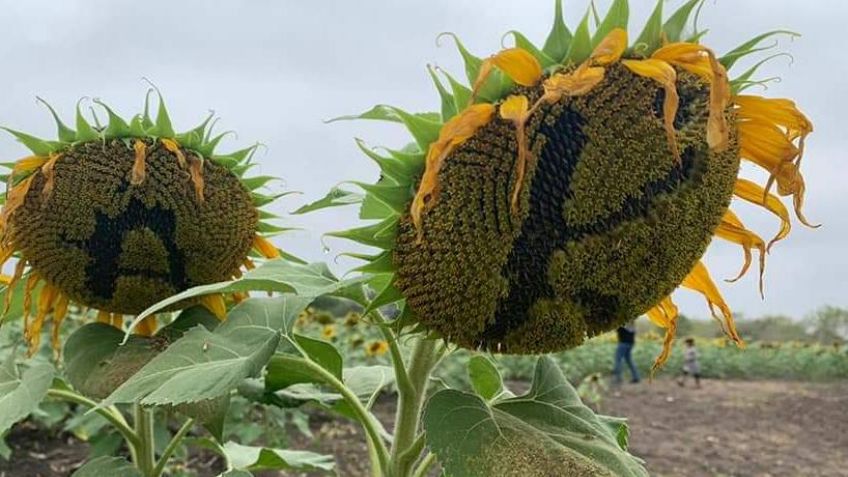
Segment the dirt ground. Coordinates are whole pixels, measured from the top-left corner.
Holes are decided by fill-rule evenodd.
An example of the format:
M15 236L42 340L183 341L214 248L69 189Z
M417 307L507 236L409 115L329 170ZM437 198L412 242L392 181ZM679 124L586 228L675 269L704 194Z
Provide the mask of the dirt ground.
M733 476L768 477L848 477L848 382L821 384L767 381L704 381L702 389L681 388L671 380L659 380L649 384L624 385L616 397L611 391L600 404L601 413L629 417L631 429L631 451L645 460L651 475L669 477ZM25 424L16 427L7 440L15 452L11 462L0 461L0 477L65 477L85 458L86 445L65 437L48 438L31 426ZM365 477L369 475L367 457L362 434L354 423L317 412L310 423L316 440L295 439L295 446L336 455L341 477ZM380 420L387 423L393 419L394 401L388 397L379 402L375 411ZM294 477L295 474L263 473L261 477L281 476ZM203 476L216 474L201 470Z

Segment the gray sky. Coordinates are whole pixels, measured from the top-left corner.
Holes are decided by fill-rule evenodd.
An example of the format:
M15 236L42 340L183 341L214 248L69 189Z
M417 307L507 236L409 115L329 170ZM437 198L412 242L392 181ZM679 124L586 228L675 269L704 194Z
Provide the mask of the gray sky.
M402 1L228 1L1 0L0 53L4 67L0 80L0 124L52 138L53 122L35 99L36 94L49 100L70 122L74 105L80 96L100 97L126 117L140 111L146 86L139 78L148 77L162 89L178 130L195 126L211 108L221 116L220 128L237 130L239 138L223 144L223 149L242 147L258 140L268 146L261 158L261 172L282 177L286 183L274 186L303 191L303 196L284 199L274 209L285 213L322 196L327 189L345 179L374 180L377 168L357 150L352 137L360 137L373 145L401 146L409 139L399 127L366 122L323 124L322 119L362 111L377 103L388 103L413 111L436 110L439 103L424 66L435 63L461 76L460 62L449 41L437 48L434 39L440 31L455 31L479 57L498 50L502 33L515 28L541 44L552 22L553 1L457 0ZM715 241L706 260L732 309L750 316L779 312L799 317L822 304L848 306L848 254L845 250L848 222L846 144L848 97L845 85L848 67L842 47L848 1L812 0L800 8L798 0L708 0L700 25L711 30L704 42L721 53L762 31L789 28L805 35L796 41L781 40L780 49L793 53L794 63L779 59L762 69L763 75L782 75L783 82L771 85L765 96L794 98L815 124L816 131L809 139L803 168L808 187L807 216L825 225L813 232L796 223L789 238L775 246L767 264L766 301L758 299L755 272L732 286L720 280L734 275L741 263L740 248ZM339 209L303 217L291 217L287 222L307 229L277 239L282 248L312 260L328 260L351 247L343 241L327 240L332 251L323 254L320 234L356 224L354 209ZM777 220L764 211L742 206L737 208L746 224L768 239L777 229ZM700 317L708 314L701 297L682 290L676 297L684 313ZM631 0L631 36L654 6L654 0ZM27 154L12 138L0 138L0 155L5 163ZM583 13L588 0L564 0L567 20L572 26ZM351 264L340 259L336 270L343 270ZM668 1L667 12L682 1ZM603 12L610 0L597 2Z

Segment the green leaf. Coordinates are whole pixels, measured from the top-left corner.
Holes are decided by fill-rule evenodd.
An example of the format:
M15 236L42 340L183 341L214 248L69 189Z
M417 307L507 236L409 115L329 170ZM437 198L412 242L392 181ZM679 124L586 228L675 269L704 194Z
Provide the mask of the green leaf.
M671 15L663 26L663 30L669 42L675 42L680 41L682 33L689 19L694 8L699 4L703 2L703 0L689 0Z
M565 60L570 49L570 44L572 40L572 34L564 22L562 8L562 0L556 0L554 22L551 31L548 36L543 47L542 51L556 62L560 63Z
M589 30L589 24L590 12L587 11L575 32L568 51L563 62L568 63L577 64L581 63L590 56L592 49L592 41Z
M108 138L118 138L130 136L130 126L107 105L98 99L92 100L107 111L109 122L107 127L103 134Z
M377 154L374 150L368 147L362 140L357 138L355 141L362 152L377 163L384 177L387 177L396 183L401 184L411 184L412 178L420 172L420 166L416 155L415 159L405 160L390 153L388 157Z
M283 295L275 298L252 298L244 301L232 309L227 320L212 332L200 326L191 329L182 337L154 358L106 399L103 406L115 403L140 401L144 405L176 404L210 399L224 394L235 388L246 378L258 375L278 346L281 336L290 334L295 319L312 299L291 295Z
M461 111L465 109L469 104L472 93L471 89L460 83L447 72L443 70L441 70L444 75L447 79L452 91L456 110Z
M70 143L75 141L76 137L76 132L70 128L61 120L53 107L43 99L39 97L35 97L38 101L47 107L55 122L57 127L57 136L61 142Z
M391 251L385 251L375 255L351 254L345 254L358 259L367 261L368 263L355 268L352 271L369 274L393 273L395 270L393 259L393 255Z
M43 156L47 156L52 153L61 149L62 145L56 142L44 140L28 134L8 128L3 127L1 128L15 137L15 138L36 155Z
M326 234L328 236L342 238L357 242L366 245L383 249L384 250L389 250L393 248L396 235L396 231L398 223L398 217L394 216L386 219L380 222L365 226L342 231L330 232Z
M621 28L627 31L629 16L629 9L628 0L614 0L608 11L604 19L599 26L593 37L592 44L592 48L598 45L610 32L616 28Z
M95 140L99 138L99 134L91 126L83 116L80 110L80 104L83 100L77 101L76 110L76 142L83 142Z
M395 278L393 275L390 280L371 301L366 308L364 312L366 314L381 307L404 299L403 294L394 286Z
M226 394L212 399L190 403L186 403L180 404L174 407L176 411L186 416L193 418L203 426L218 442L222 442L224 435L224 425L230 405L230 394Z
M396 113L410 132L422 151L426 151L431 143L435 142L438 138L443 123L434 120L425 118L419 115L410 114L398 108L394 108Z
M54 376L54 369L52 365L45 363L36 364L27 368L19 378L13 354L10 354L0 370L0 435L4 434L12 425L26 417L35 410L46 395Z
M381 104L373 107L371 109L359 114L339 116L325 121L326 123L330 123L338 121L367 119L365 120L375 120L399 123L403 122L396 112L396 108L386 105Z
M133 328L143 318L189 298L216 293L228 293L250 291L259 291L293 293L305 298L312 299L321 295L330 295L349 298L358 296L364 278L359 277L340 281L326 269L326 265L321 263L307 264L298 263L285 259L277 259L268 261L244 274L241 278L229 281L195 287L168 298L150 307L139 315L132 323Z
M457 48L463 60L467 79L472 86L477 79L482 63L482 59L470 53L465 47L458 37L458 36L451 32L445 32L437 36L437 45L443 36L450 36L454 41ZM457 110L464 109L464 105L463 108Z
M364 195L342 189L338 187L333 187L323 198L303 206L291 213L296 214L304 214L327 208L343 206L362 202Z
M442 122L446 122L458 113L457 111L453 96L444 86L431 65L427 65L428 72L436 88L440 98L441 104L441 118Z
M520 32L512 29L503 36L512 35L515 41L515 46L521 48L530 53L539 61L544 69L559 63L537 48L527 37Z
M107 456L101 456L87 462L85 465L74 472L70 477L142 477L142 474L129 462L123 458Z
M245 446L228 441L223 447L224 451L229 462L235 469L252 471L269 470L285 470L325 472L329 473L334 471L335 465L333 457L329 455L323 455L307 451L302 451L275 449L264 447L253 447Z
M471 357L468 362L468 373L472 386L477 393L487 401L490 401L499 395L503 392L503 384L501 376L498 370L492 361L484 355L477 354Z
M663 28L663 6L664 0L657 0L657 4L651 15L647 21L641 33L633 45L639 54L648 56L656 50L661 44Z
M792 38L799 37L799 34L788 30L773 30L759 35L748 41L741 44L727 53L719 59L720 63L728 70L732 68L738 60L753 53L769 49L775 46L776 43L769 46L758 48L756 47L764 40L776 35L786 35Z
M366 198L372 198L388 207L395 215L399 215L405 212L408 204L412 198L413 194L409 186L403 185L400 186L396 185L372 184L361 182L352 182L368 193ZM379 218L386 218L384 216Z
M376 365L372 366L357 366L343 369L344 384L366 404L373 401L377 394L394 383L395 377L393 368L389 366Z
M167 110L164 98L158 90L156 90L159 102L155 126L153 130L153 135L163 138L173 138L176 134L173 128L172 123Z
M257 177L245 178L241 180L242 183L247 189L252 190L257 189L264 186L269 182L275 180L279 180L278 178L271 176L255 176Z
M337 378L341 380L342 376L343 361L341 355L331 343L298 334L294 334L293 339L308 357Z
M478 396L453 390L442 390L429 399L423 420L428 447L437 457L448 476L479 477L494 475L517 475L528 476L561 475L563 468L575 475L630 477L648 475L639 460L629 454L620 446L618 432L614 431L607 422L581 403L576 392L550 357L540 357L537 363L532 387L526 395L489 404Z

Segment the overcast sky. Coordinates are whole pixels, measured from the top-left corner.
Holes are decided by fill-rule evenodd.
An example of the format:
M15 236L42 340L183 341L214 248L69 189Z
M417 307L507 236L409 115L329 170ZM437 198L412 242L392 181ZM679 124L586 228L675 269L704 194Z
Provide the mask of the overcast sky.
M195 126L211 108L221 117L220 128L237 130L239 136L222 147L237 148L259 141L268 146L261 156L261 172L285 179L277 186L304 192L275 205L277 212L286 212L322 196L327 189L345 179L374 180L377 170L356 148L352 138L360 137L375 145L401 146L409 139L399 127L363 122L324 124L322 119L362 111L377 103L389 103L413 111L436 110L439 103L424 66L433 63L460 74L462 70L450 41L437 48L434 37L441 31L457 32L471 50L481 56L499 50L501 34L515 28L541 44L552 22L553 0L521 1L492 0L368 1L228 1L2 0L0 12L0 124L47 136L54 134L52 120L35 101L36 94L50 100L70 122L74 105L81 96L99 97L128 117L140 110L147 85L140 78L147 77L162 89L178 130ZM794 55L794 63L780 58L762 70L764 75L782 75L783 82L771 85L765 95L794 98L814 122L816 131L809 139L803 168L808 188L807 216L825 225L813 232L795 223L791 237L775 246L768 261L765 302L756 294L756 272L732 286L720 281L738 271L742 253L737 247L714 241L706 260L732 308L750 317L775 312L799 317L824 304L848 306L848 215L846 146L848 99L848 61L843 48L848 2L837 0L708 0L700 24L711 31L704 41L721 53L759 32L784 27L804 34L799 40L781 41L780 48ZM355 210L336 209L308 217L291 217L288 222L308 230L285 235L277 241L285 249L312 260L330 260L351 247L343 241L329 240L330 252L322 251L321 233L355 225ZM778 221L767 213L743 206L738 209L747 225L769 238L777 229ZM684 291L676 296L684 314L707 316L702 298ZM631 34L642 25L655 0L631 0ZM5 163L27 154L12 138L0 138L0 155ZM587 6L587 0L565 0L567 22L574 25ZM340 259L335 269L343 270L351 264ZM682 1L667 1L667 12ZM602 11L610 1L597 2Z

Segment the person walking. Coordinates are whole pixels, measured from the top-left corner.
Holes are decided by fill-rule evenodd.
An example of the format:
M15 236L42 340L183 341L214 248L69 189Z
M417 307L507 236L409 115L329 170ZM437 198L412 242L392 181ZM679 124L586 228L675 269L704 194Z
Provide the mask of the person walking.
M635 345L636 328L634 322L631 322L626 325L618 328L617 331L618 342L615 353L613 373L614 377L613 382L616 386L622 384L622 361L628 365L630 371L632 383L638 383L640 379L638 371L632 359L632 351Z

